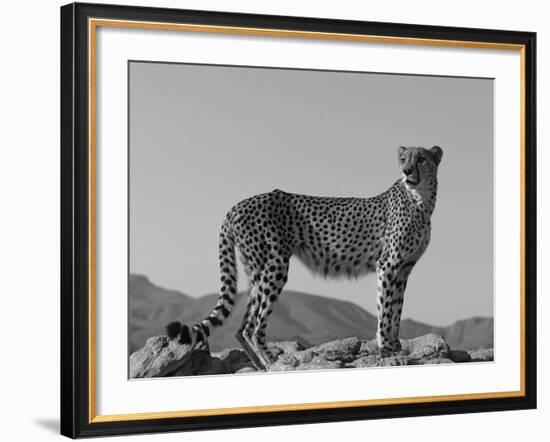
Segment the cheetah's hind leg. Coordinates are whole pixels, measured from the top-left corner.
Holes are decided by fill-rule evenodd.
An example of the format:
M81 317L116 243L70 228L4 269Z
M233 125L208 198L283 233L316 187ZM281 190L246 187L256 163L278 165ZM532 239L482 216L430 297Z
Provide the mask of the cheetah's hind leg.
M236 338L242 347L248 357L257 370L266 371L268 367L260 360L251 345L250 333L255 324L257 307L257 287L252 287L249 294L245 315L243 317L240 328L235 335Z
M247 321L247 330L252 330L251 333L244 333L243 335L252 350L267 370L276 360L267 346L266 341L266 330L269 318L285 284L287 279L288 265L288 259L280 259L270 262L268 262L258 284L259 288L253 298L254 305L249 316L253 316L255 319L254 323Z
M238 341L242 347L248 357L257 370L262 371L267 371L268 367L264 364L262 362L258 357L252 348L249 342L250 338L245 335L243 330L239 330L235 336Z

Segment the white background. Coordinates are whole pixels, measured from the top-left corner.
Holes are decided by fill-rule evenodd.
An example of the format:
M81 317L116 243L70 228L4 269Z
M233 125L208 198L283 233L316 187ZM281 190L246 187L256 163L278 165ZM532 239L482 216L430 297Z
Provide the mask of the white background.
M0 219L2 283L4 306L1 324L4 341L2 360L1 382L3 421L0 431L4 440L45 440L58 437L59 303L59 215L59 119L59 2L54 1L10 3L3 11L1 89L0 102L3 115L0 173L3 215ZM227 441L262 439L267 441L302 437L329 440L339 437L392 440L400 438L431 440L495 439L500 440L515 440L544 431L550 416L547 406L548 383L543 374L549 365L545 342L550 329L541 319L548 303L543 297L545 290L542 274L545 258L542 248L548 237L541 227L539 234L539 410L375 421L195 433L134 437L125 440L170 440L211 441L222 437ZM390 1L386 2L294 2L280 0L276 2L228 1L161 1L133 2L126 3L206 9L324 17L539 31L539 55L543 54L550 38L545 29L548 25L548 12L543 9L543 2L463 1L459 3ZM544 77L548 77L548 61L542 57L538 60L539 92L538 142L541 147L545 145L545 107L549 99ZM541 148L539 152L539 226L550 214L541 198L550 182L543 174L547 153Z

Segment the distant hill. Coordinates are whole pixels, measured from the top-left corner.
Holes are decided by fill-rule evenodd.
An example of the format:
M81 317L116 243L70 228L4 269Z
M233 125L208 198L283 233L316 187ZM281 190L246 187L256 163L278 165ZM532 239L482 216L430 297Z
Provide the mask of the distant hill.
M168 290L157 286L150 282L148 278L141 275L131 274L129 278L129 331L130 351L133 351L144 344L146 339L155 334L163 334L166 318L181 317L195 303L195 299L180 292L173 290Z
M377 321L375 316L353 303L337 299L291 291L284 291L270 319L268 329L268 341L299 341L305 346L317 345L332 340L353 336L362 339L371 339L375 334ZM154 285L146 276L131 274L129 280L129 353L134 352L143 346L147 338L163 334L167 323L176 320L192 325L208 315L216 302L218 295L214 294L193 298L178 291L165 289ZM493 319L478 317L459 321L447 327L435 327L409 319L402 320L400 338L408 339L429 333L436 333L444 336L451 348L464 349L487 348L493 346ZM244 296L239 293L229 321L209 339L211 350L216 352L230 347L240 347L234 336L239 327L245 308Z
M483 317L473 317L471 318L457 321L450 326L442 327L432 326L409 319L402 320L400 327L400 337L404 339L408 339L430 333L435 333L444 337L449 346L453 349L459 349L468 350L482 348L493 348L493 318Z

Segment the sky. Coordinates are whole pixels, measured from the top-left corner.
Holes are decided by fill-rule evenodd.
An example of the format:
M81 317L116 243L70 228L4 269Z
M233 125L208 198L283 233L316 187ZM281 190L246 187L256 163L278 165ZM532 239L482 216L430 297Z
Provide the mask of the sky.
M201 65L131 62L129 93L129 176L130 272L146 275L153 283L196 297L216 292L219 286L218 237L222 220L232 206L246 197L276 189L310 195L371 197L388 189L399 176L397 146L441 146L444 152L439 171L438 199L432 219L431 244L410 275L402 316L436 325L448 325L457 320L474 316L493 316L493 169L494 85L492 79L484 79ZM351 301L373 313L376 309L376 279L374 274L354 281L331 281L313 275L293 257L286 288ZM239 289L246 289L246 278L241 272Z

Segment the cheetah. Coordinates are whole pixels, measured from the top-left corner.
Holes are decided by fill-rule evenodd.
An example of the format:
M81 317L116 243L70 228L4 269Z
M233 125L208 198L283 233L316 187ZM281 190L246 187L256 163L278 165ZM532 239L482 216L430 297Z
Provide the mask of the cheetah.
M236 337L253 364L260 370L267 370L276 361L266 345L266 329L268 320L288 278L289 262L292 255L301 261L312 271L328 278L353 278L377 272L377 326L376 339L380 352L387 354L400 351L399 329L405 291L410 272L426 249L430 240L431 218L436 203L437 185L437 172L443 153L439 145L431 148L401 146L397 149L401 176L388 190L372 198L307 196L278 190L253 196L238 203L226 214L219 237L220 293L216 306L205 319L191 327L176 321L166 325L168 337L196 348L199 344L208 348L208 338L213 328L220 326L229 315L234 304L237 291L237 251L243 264L249 284L246 311Z

